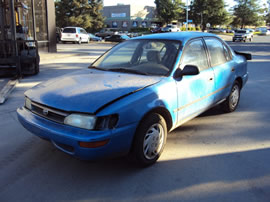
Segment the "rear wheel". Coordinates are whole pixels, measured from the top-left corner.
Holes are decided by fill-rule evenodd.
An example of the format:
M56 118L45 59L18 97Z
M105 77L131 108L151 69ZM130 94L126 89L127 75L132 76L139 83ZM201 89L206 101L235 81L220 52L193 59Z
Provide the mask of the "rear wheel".
M81 41L81 37L78 42L78 44L81 44L82 40Z
M236 81L235 81L232 87L231 91L229 95L226 99L221 105L222 105L222 109L226 112L231 112L235 111L239 103L240 97L240 86L238 82Z
M160 156L163 150L166 143L167 135L167 129L166 122L162 116L156 113L152 113L142 120L136 131L135 138L133 143L133 147L131 153L133 160L141 166L145 167L154 164Z

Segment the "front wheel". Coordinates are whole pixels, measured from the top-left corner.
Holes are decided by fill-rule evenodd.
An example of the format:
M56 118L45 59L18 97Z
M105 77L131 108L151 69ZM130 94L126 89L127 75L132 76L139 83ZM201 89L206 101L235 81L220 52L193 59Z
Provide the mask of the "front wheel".
M222 102L222 107L223 111L227 112L231 112L235 111L239 103L240 99L240 86L238 82L236 81L235 81L232 87L231 91L229 95L223 103Z
M133 160L141 166L145 167L153 164L157 161L161 154L163 150L166 143L167 135L167 127L166 122L162 116L156 113L152 113L142 120L136 131L135 138L133 143L133 147L131 153Z

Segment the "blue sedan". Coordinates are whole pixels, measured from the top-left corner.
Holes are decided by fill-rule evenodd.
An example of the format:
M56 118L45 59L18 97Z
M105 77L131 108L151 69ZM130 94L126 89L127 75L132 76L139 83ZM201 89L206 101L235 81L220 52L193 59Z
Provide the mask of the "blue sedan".
M221 39L215 35L207 33L191 32L180 32L149 35L128 40L115 46L99 58L86 69L42 83L25 92L25 105L17 110L18 118L22 125L34 134L51 142L56 148L76 157L89 160L111 156L127 155L135 162L143 166L148 166L156 162L160 156L165 146L168 133L182 124L214 106L220 104L225 112L235 111L239 103L240 92L248 80L247 65L247 60L251 59L251 54L235 52Z

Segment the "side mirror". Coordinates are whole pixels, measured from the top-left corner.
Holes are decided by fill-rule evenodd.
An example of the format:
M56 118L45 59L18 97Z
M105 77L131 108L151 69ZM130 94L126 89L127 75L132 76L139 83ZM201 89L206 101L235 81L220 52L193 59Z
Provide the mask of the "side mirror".
M186 65L182 71L179 67L177 70L176 70L173 77L175 78L173 79L178 79L182 77L182 76L189 75L198 75L199 73L199 68L197 66L193 65Z
M182 75L198 75L199 73L199 68L197 66L193 65L186 65L182 71Z

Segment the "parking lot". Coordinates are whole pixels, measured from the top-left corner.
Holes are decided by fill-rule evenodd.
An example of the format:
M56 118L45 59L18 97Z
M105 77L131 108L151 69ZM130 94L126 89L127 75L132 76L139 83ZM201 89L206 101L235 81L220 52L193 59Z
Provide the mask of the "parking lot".
M114 45L110 43L94 43L78 45L74 44L58 44L58 54L41 53L41 70L37 76L23 78L13 91L4 105L0 105L0 138L0 201L132 201L234 201L251 202L259 201L268 202L270 197L270 128L269 124L270 118L270 91L269 87L270 77L270 36L259 36L254 38L254 42L244 43L228 43L236 50L253 53L253 60L248 64L249 80L242 92L239 108L233 113L225 114L217 107L190 121L169 134L167 144L161 158L154 166L144 169L138 169L128 163L125 158L112 159L93 162L80 161L57 150L48 142L42 140L31 134L20 125L16 116L16 109L24 104L24 91L43 81L81 69L85 68L100 55ZM3 85L8 79L0 78Z

